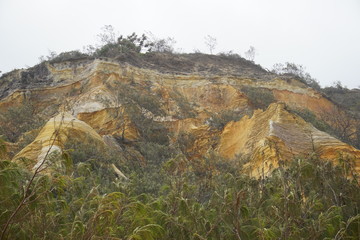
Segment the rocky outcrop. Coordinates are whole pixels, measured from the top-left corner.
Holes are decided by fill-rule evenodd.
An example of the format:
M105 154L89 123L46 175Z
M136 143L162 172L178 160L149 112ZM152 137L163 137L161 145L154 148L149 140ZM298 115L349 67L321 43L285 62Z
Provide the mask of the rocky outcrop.
M360 151L351 146L340 141L326 133L322 132L318 130L298 116L287 111L284 103L276 103L270 105L266 111L256 110L251 118L247 116L236 122L231 122L227 124L222 133L218 150L222 156L229 159L238 158L248 158L248 162L245 166L250 173L254 176L258 176L262 174L268 174L270 171L278 166L279 161L289 161L296 157L305 157L315 152L320 158L332 161L337 165L339 157L346 158L350 160L356 172L360 172Z
M17 154L15 155L14 160L26 164L28 168L36 168L53 153L61 153L66 142L70 139L77 140L86 143L90 139L97 142L100 146L105 144L101 136L86 123L77 119L68 113L60 113L48 121L42 129L34 141L28 145ZM21 160L26 157L26 162Z
M84 112L78 114L78 119L83 121L90 125L95 130L101 135L110 135L125 138L132 141L139 137L137 130L129 118L126 114L124 109L118 108L108 108L97 111L91 112Z
M358 150L318 130L298 116L287 111L286 106L298 109L307 109L318 115L329 113L336 107L334 103L298 80L288 77L281 78L245 60L212 56L188 55L172 56L148 55L142 59L135 59L131 64L108 59L83 59L71 62L46 63L28 70L19 70L0 78L0 110L4 112L27 101L34 105L36 112L48 121L34 141L15 155L15 160L25 157L31 160L32 167L43 160L48 153L56 150L60 152L67 140L72 138L85 141L87 136L105 146L104 138L120 138L128 144L142 138L139 123L133 115L134 106L142 113L142 117L163 125L170 133L172 142L191 140L185 151L190 158L201 158L210 150L216 151L226 159L241 159L247 163L245 167L251 175L257 176L267 173L278 166L278 162L290 160L295 156L305 156L313 151L322 158L336 162L339 156L347 157L352 160L356 170L360 173L360 155ZM265 89L272 94L275 102L264 111L255 109L250 98L244 90L245 86L255 89ZM227 123L224 129L215 129L209 123L214 116L219 116L226 111L236 114L254 111L252 116L244 116L239 121ZM54 117L54 113L67 111Z

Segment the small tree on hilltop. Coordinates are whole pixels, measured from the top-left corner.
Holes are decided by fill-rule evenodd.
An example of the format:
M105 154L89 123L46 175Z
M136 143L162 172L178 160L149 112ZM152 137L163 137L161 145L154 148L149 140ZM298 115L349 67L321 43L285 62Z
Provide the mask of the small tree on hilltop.
M253 62L255 58L256 51L254 47L252 46L250 46L249 50L246 51L245 54L246 59Z
M149 43L150 43L148 51L151 52L158 52L173 53L174 51L174 45L176 44L176 40L175 39L170 37L166 38L159 38L155 36L152 32L148 32L147 35L149 35L150 38Z
M205 43L208 48L209 48L210 54L213 54L213 52L217 44L217 40L216 38L209 35L208 34L205 38Z
M101 44L104 45L111 43L115 43L116 39L116 35L114 31L114 27L111 25L106 25L101 28L103 32L97 35L100 40Z
M293 63L287 62L285 64L279 63L274 64L273 67L272 72L278 74L282 75L283 74L290 74L299 77L302 82L311 87L317 90L320 90L321 88L317 80L312 77L309 73L305 71L305 67L301 65Z

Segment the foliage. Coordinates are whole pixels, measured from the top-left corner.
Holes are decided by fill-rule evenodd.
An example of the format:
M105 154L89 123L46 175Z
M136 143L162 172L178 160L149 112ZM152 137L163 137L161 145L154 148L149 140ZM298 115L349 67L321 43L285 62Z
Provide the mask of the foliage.
M84 58L88 57L88 55L81 52L77 50L75 50L73 51L63 52L50 58L50 60L48 57L48 59L51 63L67 61L75 60L77 59Z
M187 157L191 157L194 153L192 150L192 146L193 147L196 140L196 136L188 132L181 131L178 135L177 137L177 141L176 141L179 146L179 148L183 154L187 156Z
M47 56L43 56L39 57L40 62L43 63L46 61L47 61L51 63L57 63L59 62L70 61L85 58L89 57L89 55L85 53L83 53L78 50L75 50L71 51L63 52L59 54L58 54L54 51L49 51L49 53Z
M256 53L256 49L252 46L250 46L248 50L244 53L246 57L246 59L252 62L254 61Z
M248 87L244 86L246 87L242 87L241 91L244 92L249 99L251 104L252 104L255 109L260 109L258 108L265 110L271 103L275 102L275 99L273 94L271 90L269 89L252 87Z
M300 116L306 121L310 123L315 127L320 130L329 134L341 140L358 148L360 147L360 120L353 117L347 112L342 110L336 106L326 110L318 117L312 112L308 110L292 109L288 109L292 112Z
M251 111L246 111L246 110L239 112L240 111L224 110L222 112L216 113L211 114L211 116L209 120L207 120L207 122L209 125L211 127L215 129L222 130L228 122L235 121L239 121L242 117L246 115L250 116L252 115Z
M0 135L4 136L5 140L13 142L16 142L21 135L26 132L30 130L35 129L43 125L44 121L35 111L34 107L29 101L25 101L22 105L15 107L11 107L7 109L7 111L0 113Z
M114 32L114 28L110 25L103 26L103 32L98 35L101 41L101 46L97 48L92 47L88 48L92 54L96 57L108 57L113 58L121 56L123 54L128 54L130 53L135 54L151 52L161 52L172 53L174 50L175 39L171 38L164 38L166 39L159 38L150 33L150 37L144 33L140 36L134 32L130 35L126 36L121 35L117 37Z
M101 193L105 193L114 190L112 183L117 176L113 170L110 166L113 164L118 167L124 162L126 161L124 157L116 151L100 145L89 137L81 141L77 141L71 140L67 142L64 146L65 150L76 167L73 170L73 175L77 177L87 177L88 181L98 184ZM91 175L91 172L96 172L96 175Z
M36 137L37 137L41 130L41 128L37 128L39 129L36 129L28 131L24 134L19 137L17 143L17 147L18 149L22 149L26 147L29 144L34 141Z
M196 112L191 104L187 100L177 89L173 88L173 90L170 94L171 98L175 100L179 108L178 110L179 112L177 116L176 117L180 119L193 118L196 116Z
M233 52L233 51L230 51L226 52L221 52L217 54L220 56L226 58L235 59L233 60L240 59L244 59L238 54Z
M174 51L174 46L176 42L174 38L169 38L171 37L165 38L159 38L150 32L149 34L150 36L151 48L148 50L151 52L156 52L169 53L173 53Z
M39 57L41 63L48 61L51 63L55 63L64 61L95 57L95 58L99 58L103 57L112 58L131 57L129 56L136 57L141 56L141 53L157 52L166 53L174 53L174 45L176 42L174 38L158 38L150 32L149 35L145 34L138 35L135 31L131 34L126 36L122 35L117 35L113 26L109 25L106 25L101 28L102 32L97 35L99 39L99 44L93 45L88 45L84 47L82 52L78 50L63 52L59 54L54 51L49 51L48 55Z
M216 47L217 43L217 39L215 37L208 35L204 37L206 47L207 46L211 55L212 53L213 55L213 52Z
M360 118L360 90L358 89L351 89L353 90L347 89L348 88L342 86L338 81L335 85L336 86L327 87L323 88L322 91L324 93L332 100L341 106L347 109L351 112L356 116Z
M129 84L117 83L115 87L110 87L113 88L117 96L117 105L123 105L128 108L131 104L133 106L135 105L141 108L151 112L152 114L159 115L164 115L164 111L162 110L161 101L160 97L157 95L152 93L150 88L146 87L138 86L138 88L133 84Z
M336 136L336 137L345 142L350 144L354 144L353 140L355 140L356 136L357 126L355 126L359 123L357 119L353 118L349 112L345 111L336 105L326 110L321 114L321 118L328 123L332 128Z
M320 119L312 112L308 110L292 109L288 109L292 112L298 115L302 118L307 122L312 124L313 126L319 130L327 133L333 136L336 136L336 134L332 128L324 121Z
M292 109L289 110L293 112L302 117L305 121L309 122L318 129L327 133L343 141L356 147L360 147L359 137L360 121L346 111L335 105L320 112L317 117L313 112L308 110Z
M274 73L283 75L286 74L290 74L290 75L298 77L300 81L313 88L317 90L320 90L321 88L317 80L312 77L309 73L305 71L305 68L301 65L300 65L293 63L287 62L284 64L280 63L274 64L272 71Z
M106 174L101 174L99 169L90 167L93 153L86 153L86 158L73 153L73 168L65 174L59 167L49 175L39 175L36 179L38 187L33 199L21 209L21 213L12 221L7 238L13 239L185 239L359 239L360 216L357 210L360 206L360 189L356 177L352 180L345 178L343 164L336 167L315 157L304 159L297 159L284 163L269 176L263 179L255 179L239 173L241 167L234 163L225 161L213 153L202 159L196 159L189 161L182 155L167 154L168 150L163 146L152 144L139 145L139 149L151 160L147 166L139 165L138 170L132 171L129 182L118 182L107 172L108 178L113 181L105 181ZM0 160L0 225L2 225L17 204L22 195L22 187L31 174L14 163ZM87 150L76 145L79 152Z
M139 53L150 47L150 43L147 43L147 39L146 35L143 34L143 35L139 37L136 33L134 33L126 37L123 37L122 35L118 37L117 42L111 42L107 43L100 48L96 50L94 54L96 58L97 57L109 57L113 58L118 56L122 54L131 53Z
M117 105L121 106L125 109L124 111L129 117L131 122L135 127L144 141L152 142L156 142L160 144L168 143L168 132L164 125L157 122L152 119L156 116L163 116L164 112L162 109L162 105L159 96L151 93L149 88L145 87L141 89L145 92L143 92L131 85L118 83L113 89L116 91L117 99ZM118 118L122 118L125 117L119 114Z

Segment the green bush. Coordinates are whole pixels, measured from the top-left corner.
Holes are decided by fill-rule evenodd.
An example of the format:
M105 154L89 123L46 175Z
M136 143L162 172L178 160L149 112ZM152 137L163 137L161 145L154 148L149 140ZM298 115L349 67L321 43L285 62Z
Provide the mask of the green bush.
M173 148L169 146L163 145L153 142L141 142L136 145L138 145L139 151L145 158L148 163L153 164L159 166L164 162L173 156L175 152Z
M63 52L51 58L49 62L52 63L67 61L75 60L77 59L89 57L89 55L79 52L81 51L75 50L73 51Z
M316 117L316 115L312 112L308 110L304 109L305 110L295 109L290 109L290 111L298 115L302 118L307 122L310 123L316 128L321 131L326 132L331 135L334 136L336 136L336 134L334 130L328 124L322 120Z
M4 136L5 140L12 142L16 142L21 135L26 132L34 129L38 128L44 124L44 120L35 112L35 107L29 102L25 102L19 106L11 107L4 112L0 113L0 135Z
M305 71L305 67L301 65L293 63L286 62L285 64L278 63L273 66L272 72L277 74L284 75L289 75L296 78L300 81L308 86L313 88L317 90L321 90L321 88L318 81L312 77L309 73Z
M180 119L193 118L196 116L196 112L194 109L187 100L179 91L174 88L172 92L170 93L170 97L175 100L175 101L179 108L179 112L176 117Z
M219 113L212 113L210 119L206 121L209 125L211 127L215 129L222 130L228 122L233 121L239 121L242 117L246 115L251 116L253 112L245 110L240 112L239 111L225 110L224 110Z
M105 41L103 46L95 50L94 55L96 57L105 57L114 58L119 56L123 54L133 53L138 54L144 51L150 50L150 49L153 44L149 41L147 36L144 34L141 36L139 36L135 33L134 33L126 37L120 35L117 40L118 41L110 40Z
M248 98L249 98L250 102L255 109L261 109L265 110L271 103L275 102L275 99L273 93L270 89L263 88L249 87L242 87L241 91L245 93Z
M354 115L360 118L360 90L358 89L353 89L351 90L344 87L339 83L336 86L323 88L322 92L326 94L326 96L330 98L330 99L349 111Z
M131 123L135 125L136 128L139 132L142 139L149 142L153 142L167 146L169 133L165 126L161 123L154 121L153 116L162 116L165 114L162 108L159 96L151 94L148 89L143 89L144 92L142 92L137 89L129 84L118 84L115 90L117 94L117 104L123 106L127 115L129 116ZM147 111L149 111L152 116L148 115Z

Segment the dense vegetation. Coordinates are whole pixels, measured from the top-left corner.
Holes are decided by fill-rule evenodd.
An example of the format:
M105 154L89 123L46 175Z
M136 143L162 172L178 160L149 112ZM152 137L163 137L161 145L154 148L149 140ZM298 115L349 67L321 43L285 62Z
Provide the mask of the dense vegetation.
M343 107L348 109L351 113L359 118L360 118L360 101L359 103L360 95L360 89L353 89L351 90L345 87L339 82L336 82L334 86L323 88L322 91L324 93L333 101L337 103Z
M360 232L360 188L356 179L346 179L343 175L351 173L351 167L345 159L341 159L341 164L335 167L328 162L319 160L316 156L284 162L272 175L263 179L254 179L240 173L242 166L232 162L227 162L212 154L205 158L188 161L181 153L155 149L167 147L157 143L139 144L137 147L146 154L147 162L125 161L113 154L107 155L96 151L93 145L83 146L73 143L67 154L55 157L56 163L50 165L51 171L47 174L38 173L27 193L23 192L33 174L12 162L0 160L0 226L4 227L6 222L24 196L28 197L18 213L12 220L3 239L358 239ZM111 163L120 164L130 179L120 179L105 165Z
M3 124L0 124L0 134L6 141L16 142L21 135L30 130L35 129L43 125L44 121L36 112L36 110L31 103L26 101L18 107L12 107L5 111L0 114L0 122Z
M246 86L241 89L241 91L245 93L248 98L254 109L259 109L266 110L266 109L271 103L276 102L276 101L271 90L270 89L260 88L250 87Z

